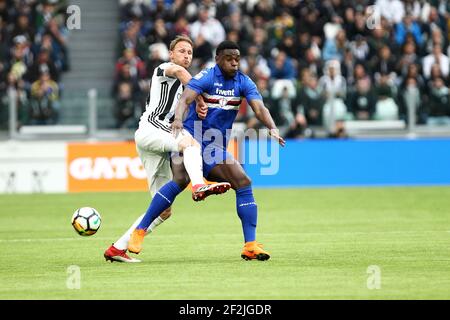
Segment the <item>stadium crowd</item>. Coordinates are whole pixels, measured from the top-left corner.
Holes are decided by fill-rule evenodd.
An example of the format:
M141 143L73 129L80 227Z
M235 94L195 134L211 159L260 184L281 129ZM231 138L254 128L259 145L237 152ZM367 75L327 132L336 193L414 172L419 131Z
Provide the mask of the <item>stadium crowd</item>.
M221 41L227 39L237 42L241 48L241 69L255 81L279 127L285 137L312 136L316 126L328 126L331 112L337 121L333 135L343 135L342 120L398 119L407 121L407 104L415 106L417 123L433 125L439 124L450 125L449 77L449 44L450 2L437 0L375 0L259 0L238 1L228 0L217 1L149 0L120 0L120 38L113 94L116 100L115 113L118 127L134 127L148 92L148 82L155 66L168 59L168 45L176 34L189 35L195 43L192 73L214 64L214 50ZM243 107L238 116L238 120L246 123L247 127L257 128L259 124L249 109Z
M69 63L67 47L67 35L68 31L65 26L67 5L65 0L0 0L0 126L5 127L8 121L9 89L13 88L16 90L18 125L29 124L52 124L58 122L59 101L62 89L60 81L61 73L69 70Z
M119 39L113 91L115 102L114 114L118 127L135 128L146 98L153 69L160 63L168 60L168 45L176 34L189 35L195 43L192 73L214 64L214 50L221 41L227 39L235 41L241 46L241 69L254 80L273 116L285 137L313 136L315 127L330 126L330 113L337 121L333 135L342 135L342 120L398 119L408 121L407 105L415 107L417 124L450 126L450 45L450 2L443 0L246 0L193 1L175 0L118 0L120 5ZM68 31L65 27L67 0L0 0L0 127L7 127L8 88L16 88L19 124L57 124L59 103L63 88L60 75L70 68L67 46ZM249 108L243 106L237 118L248 127L257 129L260 125Z

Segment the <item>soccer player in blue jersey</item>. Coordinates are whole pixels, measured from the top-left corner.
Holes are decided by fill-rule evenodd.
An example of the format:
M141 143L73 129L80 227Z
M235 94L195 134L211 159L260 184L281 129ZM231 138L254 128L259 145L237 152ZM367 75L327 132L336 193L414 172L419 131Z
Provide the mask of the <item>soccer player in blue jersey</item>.
M243 98L245 98L259 120L269 129L270 134L282 146L286 145L284 139L279 136L279 132L254 83L250 78L239 71L240 53L239 45L230 41L224 41L218 47L216 53L216 66L202 71L190 80L177 104L172 129L174 135L182 134L184 128L202 145L203 159L203 174L209 181L229 182L236 193L236 203L237 213L242 222L245 244L241 254L242 258L248 260L266 260L270 258L270 254L262 248L261 244L256 241L257 207L253 194L250 179L245 173L241 165L226 150L230 132ZM144 217L133 233L129 243L128 250L137 254L141 251L145 230L160 213L172 204L175 198L189 183L189 178L186 174L182 161L175 161L175 154L172 161L173 180L160 189L153 199L149 209ZM208 108L206 117L202 120L197 113L195 106L190 104L201 94ZM189 112L183 124L182 119L189 105ZM208 138L213 130L213 140ZM201 128L199 133L199 123Z

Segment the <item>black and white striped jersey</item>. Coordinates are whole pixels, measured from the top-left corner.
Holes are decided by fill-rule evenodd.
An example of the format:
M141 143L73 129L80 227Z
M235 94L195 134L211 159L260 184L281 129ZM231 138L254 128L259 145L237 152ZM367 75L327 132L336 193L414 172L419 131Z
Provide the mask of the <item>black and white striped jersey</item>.
M180 80L172 77L166 76L165 69L174 64L169 62L167 63L163 63L156 68L155 69L151 81L151 86L149 94L146 101L146 109L142 116L141 115L139 126L141 127L150 125L154 127L170 133L171 132L170 125L173 121L175 108L181 96L183 90L183 86Z

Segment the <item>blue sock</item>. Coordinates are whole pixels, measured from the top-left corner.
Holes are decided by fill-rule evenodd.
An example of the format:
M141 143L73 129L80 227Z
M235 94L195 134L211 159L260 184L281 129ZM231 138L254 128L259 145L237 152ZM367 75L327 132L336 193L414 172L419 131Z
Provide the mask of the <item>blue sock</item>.
M251 185L244 187L236 190L236 200L237 212L240 219L241 219L243 230L245 242L254 241L256 240L257 211L257 206L253 196L252 189Z
M142 220L136 229L142 229L147 230L147 229L153 221L155 219L165 210L171 206L174 200L178 194L182 191L178 185L174 181L170 181L158 190L158 191L153 198Z

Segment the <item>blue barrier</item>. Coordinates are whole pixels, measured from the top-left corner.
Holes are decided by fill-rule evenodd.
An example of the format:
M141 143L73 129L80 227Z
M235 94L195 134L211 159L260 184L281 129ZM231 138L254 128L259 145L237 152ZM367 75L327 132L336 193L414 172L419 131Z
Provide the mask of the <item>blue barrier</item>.
M360 139L356 140L288 140L285 148L280 148L272 142L266 147L262 144L252 140L244 142L241 148L241 158L244 162L244 168L256 187L296 187L319 186L418 185L435 185L450 184L450 139L387 139L383 140ZM278 164L275 156L279 153Z

